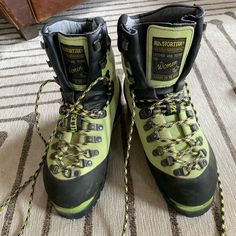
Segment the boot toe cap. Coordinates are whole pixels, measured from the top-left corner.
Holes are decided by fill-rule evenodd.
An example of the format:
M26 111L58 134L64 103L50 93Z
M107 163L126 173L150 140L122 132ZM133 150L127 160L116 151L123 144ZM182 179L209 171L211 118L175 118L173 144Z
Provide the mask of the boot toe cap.
M66 180L62 180L55 177L48 168L47 164L44 165L43 174L45 188L50 200L55 204L61 207L68 208L72 208L77 206L83 203L94 196L98 192L96 191L101 191L105 180L107 165L107 158L103 162L87 174L71 179Z
M217 183L217 171L216 160L212 151L208 166L206 168L202 173L202 174L195 178L178 178L167 174L161 171L155 167L149 162L150 169L156 181L156 182L164 196L170 200L183 205L193 207L202 205L209 201L213 196L215 192Z

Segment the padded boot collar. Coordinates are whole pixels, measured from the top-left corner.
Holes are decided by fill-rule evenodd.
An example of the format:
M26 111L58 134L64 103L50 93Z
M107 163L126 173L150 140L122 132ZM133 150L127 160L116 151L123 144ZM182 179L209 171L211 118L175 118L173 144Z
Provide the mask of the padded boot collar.
M170 5L154 11L129 17L126 15L122 15L118 22L118 47L123 55L125 61L129 63L132 73L131 77L135 82L134 87L136 96L143 98L152 98L154 99L167 93L180 91L184 85L184 80L190 71L199 49L203 30L205 29L203 20L204 12L202 8L197 6L175 5ZM177 26L189 25L194 27L194 36L191 49L190 49L183 71L175 85L170 87L154 89L148 86L148 84L145 73L146 69L146 41L147 29L149 25L174 26L179 27Z
M87 37L88 46L89 50L89 71L88 82L89 84L99 77L101 74L101 65L104 64L104 60L106 60L106 53L109 48L110 50L110 39L108 35L105 21L101 18L97 17L92 19L83 19L63 18L59 20L48 22L42 29L42 34L44 41L44 46L52 66L57 76L55 79L60 86L64 100L70 103L74 103L78 96L77 92L73 90L67 79L63 70L62 62L57 34L59 33L66 34L70 34L73 38L73 35L82 35Z

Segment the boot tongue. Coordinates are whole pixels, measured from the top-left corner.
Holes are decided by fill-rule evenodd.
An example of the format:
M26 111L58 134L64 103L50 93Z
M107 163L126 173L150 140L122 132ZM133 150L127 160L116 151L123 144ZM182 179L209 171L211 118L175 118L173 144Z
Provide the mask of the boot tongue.
M162 88L169 87L175 84L182 72L188 54L192 43L194 32L194 28L191 26L169 26L150 25L147 30L146 62L146 77L148 81L150 87L157 88Z
M70 36L59 33L58 32L58 37L61 53L64 69L64 71L73 89L77 90L78 91L84 91L88 83L89 61L88 45L86 36L74 35L70 35Z

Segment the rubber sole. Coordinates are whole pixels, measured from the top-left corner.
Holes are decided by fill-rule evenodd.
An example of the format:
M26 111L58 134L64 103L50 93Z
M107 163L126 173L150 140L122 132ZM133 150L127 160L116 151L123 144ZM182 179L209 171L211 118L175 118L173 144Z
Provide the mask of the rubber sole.
M212 204L213 200L213 197L209 200L203 204L199 206L190 206L184 205L175 201L167 196L164 191L163 192L160 186L159 186L158 182L154 177L157 186L159 189L163 197L167 203L169 205L173 208L179 213L185 216L190 217L195 217L200 216L207 212L210 208ZM145 153L147 163L152 174L153 175L151 167L151 164L148 159ZM182 208L189 208L189 210L185 210ZM196 210L194 209L200 209ZM180 206L182 207L177 207ZM202 206L202 208L200 207Z
M206 204L206 207L202 208L201 210L193 211L186 211L181 208L178 207L172 200L167 197L166 197L164 193L162 193L162 194L168 205L169 205L173 208L179 213L182 215L186 216L187 217L197 217L202 215L208 211L211 207L213 202L213 197L209 200L209 204ZM162 192L160 188L159 188L161 192ZM184 207L188 207L190 206L186 206Z

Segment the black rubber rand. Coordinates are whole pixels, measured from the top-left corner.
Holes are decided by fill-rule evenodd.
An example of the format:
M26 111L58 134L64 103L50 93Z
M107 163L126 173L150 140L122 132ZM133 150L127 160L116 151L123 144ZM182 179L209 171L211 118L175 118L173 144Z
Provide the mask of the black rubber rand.
M93 208L96 204L100 197L101 191L103 190L107 174L107 169L103 180L99 187L95 196L90 204L87 208L80 212L72 214L69 214L56 210L59 215L65 218L70 219L78 219L83 217L87 215L91 212ZM106 161L108 157L109 159L109 154L106 158Z
M159 170L149 161L147 157L146 158L147 161L152 174L163 196L167 202L169 204L179 213L188 217L192 217L199 216L205 213L211 207L211 203L201 210L189 212L178 208L170 199L172 199L177 202L183 205L188 206L193 206L202 205L207 202L213 197L216 190L217 180L217 170L216 161L213 153L210 147L210 161L208 166L204 172L198 177L194 179L184 180L186 179L181 179L170 176Z

